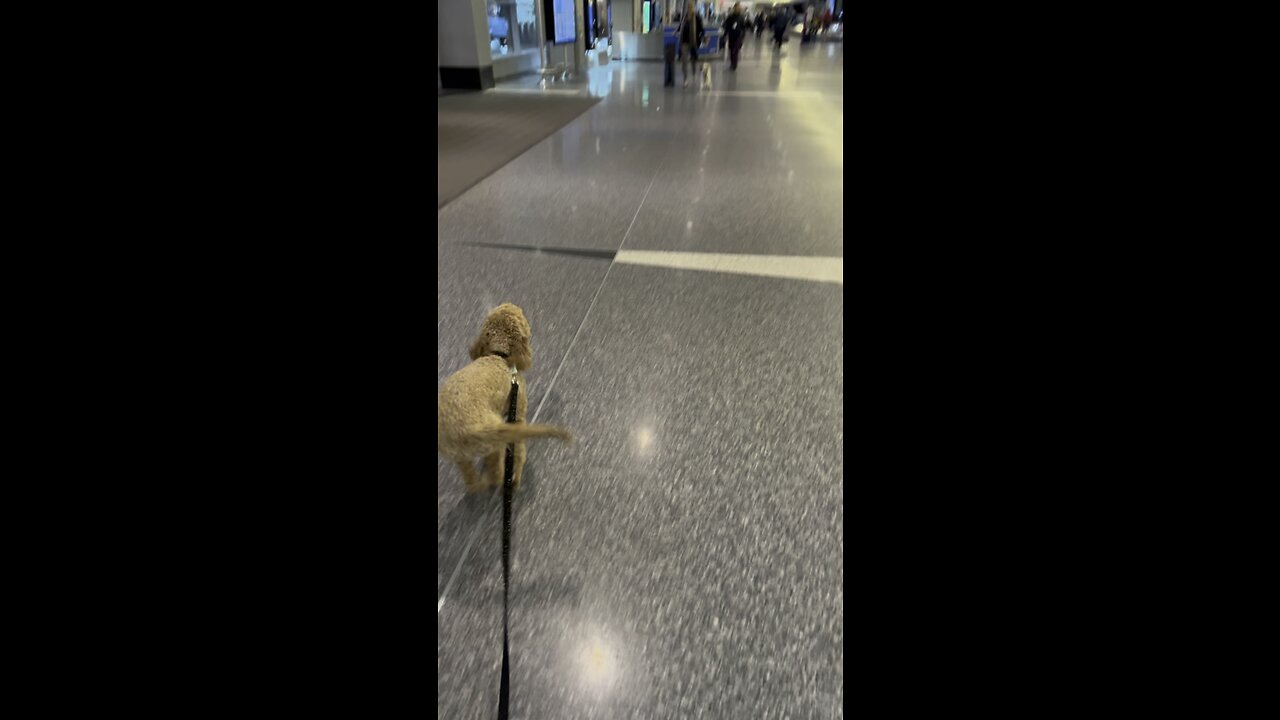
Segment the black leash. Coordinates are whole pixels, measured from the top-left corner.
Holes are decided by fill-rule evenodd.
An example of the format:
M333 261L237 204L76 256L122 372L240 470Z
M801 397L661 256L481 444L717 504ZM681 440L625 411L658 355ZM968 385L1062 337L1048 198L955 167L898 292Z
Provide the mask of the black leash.
M508 638L508 591L510 560L510 542L512 523L512 508L514 444L507 444L505 459L503 491L503 521L502 544L503 580L503 656L500 689L499 720L507 720L509 704L509 661ZM519 386L513 373L506 421L513 424L516 420L516 411Z

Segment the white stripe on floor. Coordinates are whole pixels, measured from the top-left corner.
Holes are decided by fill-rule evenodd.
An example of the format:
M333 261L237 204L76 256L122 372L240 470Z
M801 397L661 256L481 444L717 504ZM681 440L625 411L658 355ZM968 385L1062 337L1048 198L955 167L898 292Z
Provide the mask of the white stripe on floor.
M588 93L586 88L575 90L565 89L508 87L506 88L491 88L488 92L500 94L509 93L534 94L554 94L563 95L586 96Z
M616 255L615 262L656 267L786 278L843 284L843 257L824 257L677 252L621 250Z
M726 96L749 97L777 97L786 98L790 97L799 98L821 98L822 94L815 91L758 91L736 90L711 90L705 94Z

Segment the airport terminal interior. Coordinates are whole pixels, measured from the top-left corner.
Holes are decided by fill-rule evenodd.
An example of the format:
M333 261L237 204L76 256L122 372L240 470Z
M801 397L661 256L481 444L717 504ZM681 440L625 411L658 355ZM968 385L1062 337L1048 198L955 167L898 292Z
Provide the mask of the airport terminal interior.
M533 362L521 372L529 422L567 428L574 440L529 439L520 486L513 492L507 601L504 609L502 487L468 490L458 465L438 454L438 709L440 718L493 718L498 711L506 613L510 718L827 718L843 716L843 390L843 2L741 3L746 32L736 36L733 2L662 3L627 0L440 0L438 79L438 390L468 365L486 314L505 302L517 305L527 318ZM669 55L690 24L699 55L687 71Z

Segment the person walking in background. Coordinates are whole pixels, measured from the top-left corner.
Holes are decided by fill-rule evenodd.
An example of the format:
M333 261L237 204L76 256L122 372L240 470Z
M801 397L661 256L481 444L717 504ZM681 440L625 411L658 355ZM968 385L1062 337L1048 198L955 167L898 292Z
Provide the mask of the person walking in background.
M765 12L762 10L756 15L754 23L756 37L759 38L762 34L766 23Z
M697 74L697 50L701 43L704 32L702 20L700 16L696 11L693 0L689 0L680 20L677 36L681 52L681 65L684 87L688 87L690 78L689 65L692 64L693 74Z
M776 49L780 51L785 38L785 34L789 23L788 10L782 7L776 14L773 24L774 42Z
M741 3L735 3L730 14L724 20L722 24L722 31L725 36L728 47L731 70L736 71L739 59L739 53L747 32L748 22L746 17L741 11Z

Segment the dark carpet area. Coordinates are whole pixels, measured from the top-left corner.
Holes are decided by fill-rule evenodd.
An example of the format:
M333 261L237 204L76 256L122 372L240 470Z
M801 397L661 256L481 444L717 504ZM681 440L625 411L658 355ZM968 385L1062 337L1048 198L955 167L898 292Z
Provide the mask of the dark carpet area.
M438 206L441 207L540 141L566 125L597 102L599 98L489 92L474 92L438 96Z

